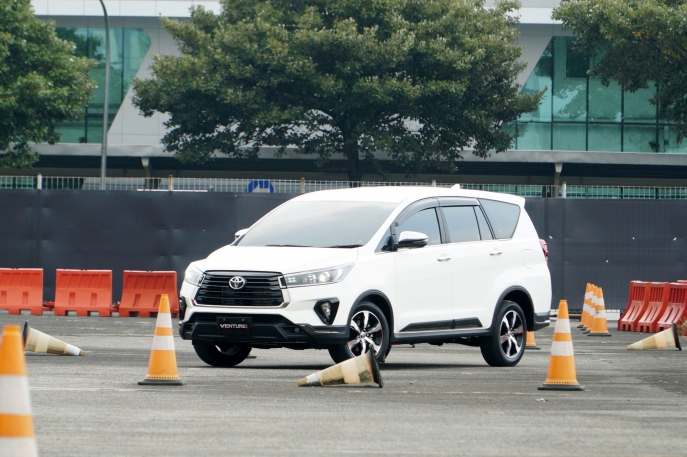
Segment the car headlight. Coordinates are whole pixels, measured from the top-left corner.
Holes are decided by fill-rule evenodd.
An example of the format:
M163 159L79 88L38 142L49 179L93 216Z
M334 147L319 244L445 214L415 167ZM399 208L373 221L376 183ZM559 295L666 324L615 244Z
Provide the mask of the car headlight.
M351 269L353 264L341 266L327 269L311 271L287 275L284 276L287 287L297 287L319 285L335 283L344 279L344 278Z
M197 286L201 285L204 276L204 272L197 268L194 262L189 265L186 270L184 277L184 281L192 285Z

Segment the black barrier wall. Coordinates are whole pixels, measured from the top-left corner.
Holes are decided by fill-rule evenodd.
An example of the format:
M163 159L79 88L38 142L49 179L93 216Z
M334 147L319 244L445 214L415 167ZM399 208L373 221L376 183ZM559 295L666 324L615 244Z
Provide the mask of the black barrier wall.
M250 225L271 209L295 195L284 194L253 194L170 192L132 192L1 190L0 195L0 268L44 268L44 300L54 298L55 269L108 269L113 271L113 300L118 301L121 294L123 270L177 270L180 282L188 262L206 257L210 252L233 241L235 232ZM547 241L550 253L549 266L551 271L555 308L559 299L567 299L571 309L581 308L586 283L591 282L603 288L607 309L623 309L626 304L630 281L634 279L649 281L673 281L687 278L687 201L595 200L527 199L526 207L541 237Z

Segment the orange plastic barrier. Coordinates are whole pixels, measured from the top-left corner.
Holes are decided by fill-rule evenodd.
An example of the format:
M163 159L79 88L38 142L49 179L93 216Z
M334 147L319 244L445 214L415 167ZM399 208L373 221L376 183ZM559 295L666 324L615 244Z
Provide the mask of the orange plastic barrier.
M63 270L57 269L56 274L56 283L54 307L54 316L65 316L70 311L75 311L77 316L90 316L92 312L98 312L99 317L109 317L112 313L112 270Z
M4 309L8 310L9 314L20 314L22 310L26 310L30 311L32 315L42 315L42 312L47 309L43 307L43 269L3 269L0 269L0 309Z
M637 323L636 331L641 332L654 333L656 330L656 324L659 319L664 313L668 303L670 285L667 283L663 283L651 282L648 287L648 296L649 294L648 304L644 313Z
M669 287L669 296L667 306L661 318L657 321L656 325L655 332L659 332L670 328L674 323L676 324L680 323L687 318L687 282L683 283L671 283Z
M677 283L687 283L687 280L677 280Z
M622 316L618 321L618 330L631 331L636 331L637 326L637 322L644 313L648 304L649 295L648 292L648 283L640 281L631 281L628 304Z
M160 299L162 294L167 294L169 298L170 311L173 317L179 317L179 303L177 291L177 273L173 271L158 271L154 272L136 271L123 271L123 288L121 302L119 306L119 317L156 317L160 306Z

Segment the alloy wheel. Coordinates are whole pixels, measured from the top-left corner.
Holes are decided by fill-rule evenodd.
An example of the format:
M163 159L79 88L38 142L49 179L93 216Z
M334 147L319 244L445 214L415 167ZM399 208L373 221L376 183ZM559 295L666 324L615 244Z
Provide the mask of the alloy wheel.
M379 318L371 311L363 310L356 313L352 318L350 324L350 331L348 345L349 349L354 356L358 356L368 352L369 348L373 347L377 355L380 351L384 336L383 332L383 328Z
M511 359L517 358L523 347L524 339L524 326L520 315L515 310L509 310L503 317L500 327L500 335L499 342L501 350L506 358Z

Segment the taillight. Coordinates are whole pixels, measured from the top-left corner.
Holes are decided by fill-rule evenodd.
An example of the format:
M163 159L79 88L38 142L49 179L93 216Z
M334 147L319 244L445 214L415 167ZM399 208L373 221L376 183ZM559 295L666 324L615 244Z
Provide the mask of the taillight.
M540 239L540 244L542 248L543 252L545 256L546 261L548 262L548 258L549 254L548 247L546 241L542 239Z

